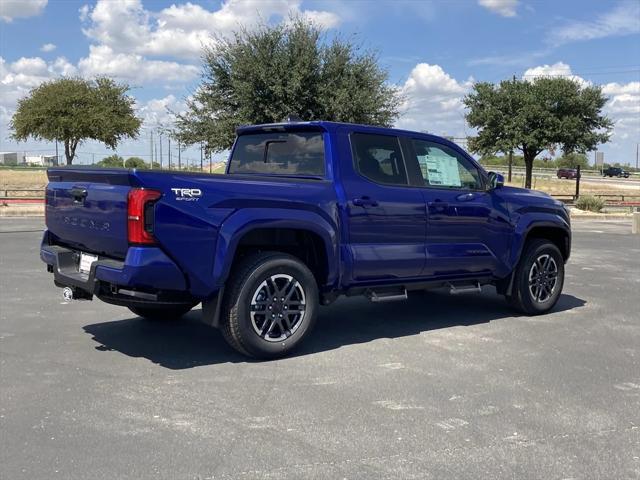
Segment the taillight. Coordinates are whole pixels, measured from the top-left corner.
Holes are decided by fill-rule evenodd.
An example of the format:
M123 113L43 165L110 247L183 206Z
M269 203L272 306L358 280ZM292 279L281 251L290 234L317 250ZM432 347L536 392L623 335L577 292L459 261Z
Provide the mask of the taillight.
M159 191L140 188L134 188L129 191L128 198L128 242L134 244L154 244L155 240L153 233L154 220L153 215L153 203L159 199L163 195Z

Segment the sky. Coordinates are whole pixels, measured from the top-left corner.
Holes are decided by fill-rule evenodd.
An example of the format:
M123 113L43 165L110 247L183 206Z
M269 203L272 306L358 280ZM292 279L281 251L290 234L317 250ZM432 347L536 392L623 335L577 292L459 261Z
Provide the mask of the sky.
M171 125L171 111L180 112L200 81L202 46L211 41L211 34L228 35L241 26L251 28L263 20L272 24L285 20L292 14L308 18L327 29L328 36L337 35L353 40L377 52L380 63L389 71L389 82L398 85L405 97L397 127L460 138L474 133L465 123L462 99L476 81L496 82L513 77L531 79L541 75L562 75L587 84L600 85L609 99L605 112L616 122L610 142L598 148L605 153L605 161L635 164L637 146L640 141L640 0L205 0L200 1L126 0L0 0L0 151L53 152L52 143L31 141L16 143L10 137L9 122L18 100L41 82L61 76L110 76L129 84L143 125L139 139L121 143L115 152L126 157L134 155L150 158L150 133L160 125ZM78 147L79 163L89 163L114 152L98 143L87 142ZM183 157L199 162L199 151L190 148Z

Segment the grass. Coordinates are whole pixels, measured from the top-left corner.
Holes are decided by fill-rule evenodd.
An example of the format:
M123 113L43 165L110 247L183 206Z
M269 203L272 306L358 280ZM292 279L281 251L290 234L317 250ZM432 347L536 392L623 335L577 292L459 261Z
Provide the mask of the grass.
M640 186L636 185L615 185L597 182L589 182L589 180L583 178L580 187L580 195L597 194L626 194L630 195L635 194L640 195ZM547 179L533 178L532 189L543 191L552 195L575 195L575 180L562 180L554 178ZM523 176L519 175L513 175L511 183L505 182L508 186L523 187Z
M44 189L47 183L46 171L42 170L10 170L2 169L0 172L0 190L11 189ZM34 196L37 192L8 192L8 196ZM0 194L4 194L3 190Z

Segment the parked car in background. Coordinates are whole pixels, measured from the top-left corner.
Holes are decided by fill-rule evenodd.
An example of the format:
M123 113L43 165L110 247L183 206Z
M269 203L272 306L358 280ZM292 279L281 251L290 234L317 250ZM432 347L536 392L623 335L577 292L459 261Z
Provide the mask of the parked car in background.
M603 177L621 177L628 178L629 176L629 172L619 167L610 167L603 170Z
M569 179L573 179L577 178L577 171L576 169L566 168L559 168L557 172L557 178L562 179L562 178Z

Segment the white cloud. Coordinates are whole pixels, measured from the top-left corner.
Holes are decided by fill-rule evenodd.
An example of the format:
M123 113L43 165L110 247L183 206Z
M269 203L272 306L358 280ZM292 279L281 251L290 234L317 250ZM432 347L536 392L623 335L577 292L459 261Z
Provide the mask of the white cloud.
M415 66L401 89L405 101L401 108L402 114L396 125L400 128L422 131L427 131L441 135L456 136L463 136L465 132L464 107L461 100L469 90L473 82L472 77L463 82L458 81L445 72L439 65L432 65L425 63L420 63Z
M157 12L147 11L139 0L99 0L93 8L85 6L80 9L80 19L89 23L83 31L91 39L110 47L115 51L158 56L171 56L185 58L198 58L202 51L202 46L212 42L212 35L227 35L242 26L251 27L263 21L268 22L274 18L284 19L290 14L309 18L318 25L328 28L336 27L340 22L340 18L336 13L325 11L305 10L301 8L301 0L225 0L218 10L211 11L201 6L189 2L178 5L174 4Z
M72 64L64 57L57 57L53 62L48 65L48 70L56 76L73 76L77 75L78 71L76 66Z
M38 57L26 58L27 57L22 57L16 61L12 63L10 67L12 71L19 74L23 74L33 76L45 74L47 73L47 64L42 58Z
M327 11L321 11L307 10L301 13L303 18L307 19L316 25L327 29L334 28L340 25L342 19L336 13Z
M163 98L152 99L141 104L137 110L138 115L143 119L144 125L151 127L172 125L174 117L172 113L179 113L184 111L186 107L185 103L171 94Z
M43 11L49 0L0 0L0 19L6 22L10 22L14 19L19 18L24 18L39 15Z
M90 77L103 75L125 80L143 83L152 82L159 82L181 83L190 81L198 75L199 71L198 67L191 65L186 65L170 61L148 60L138 54L132 53L116 53L111 47L104 45L91 45L89 56L81 59L78 63L78 68L83 75Z
M536 78L547 77L563 77L568 78L577 82L582 86L590 85L592 83L579 76L573 74L570 66L562 62L558 62L549 66L548 64L527 69L523 75L523 79L528 80L532 80Z
M45 81L61 76L70 76L77 74L77 69L63 57L59 57L51 62L47 62L43 59L39 57L23 57L9 64L0 56L0 105L12 113L18 100L18 99L26 95L32 88L36 87Z
M40 49L43 52L51 52L55 50L57 48L55 44L51 43L47 43L43 45L42 45Z
M517 15L517 8L519 1L517 0L478 0L478 4L483 7L495 13L505 17L513 17Z
M612 36L617 36L640 33L640 3L636 0L620 2L615 8L608 12L600 15L595 20L583 21L570 21L552 30L549 38L552 43L558 44L602 38Z
M626 115L634 115L637 121L640 122L640 81L625 84L613 83L608 83L603 86L603 93L609 96L611 100L608 105L609 111L615 114Z

